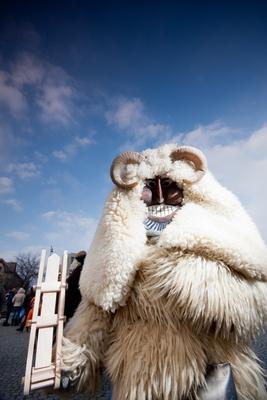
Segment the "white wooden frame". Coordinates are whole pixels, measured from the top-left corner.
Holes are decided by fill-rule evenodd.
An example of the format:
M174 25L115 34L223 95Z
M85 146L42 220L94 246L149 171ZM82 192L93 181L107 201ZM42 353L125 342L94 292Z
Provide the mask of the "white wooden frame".
M59 388L61 376L60 369L60 358L62 343L64 319L65 321L64 312L65 296L68 255L67 251L64 252L62 267L60 265L60 257L55 253L49 256L47 260L47 265L45 273L45 280L43 281L46 259L46 250L42 250L38 277L35 296L35 300L32 319L25 375L24 382L24 395L28 395L31 390L52 386L56 389ZM55 326L57 327L56 334L56 339L53 353L53 339Z

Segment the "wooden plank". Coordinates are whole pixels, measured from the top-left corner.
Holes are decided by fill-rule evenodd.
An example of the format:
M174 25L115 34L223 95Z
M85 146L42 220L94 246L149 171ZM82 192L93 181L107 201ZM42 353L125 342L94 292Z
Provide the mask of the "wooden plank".
M39 328L37 342L35 364L36 368L46 367L51 365L52 359L53 332L53 327L46 328ZM55 315L55 310L57 293L44 293L43 295L41 311L41 318L44 318ZM57 254L53 254L48 258L46 274L45 278L45 282L58 281L59 269L59 265L60 259ZM36 324L32 325L35 326Z
M41 288L42 293L47 292L58 292L60 291L60 287L61 283L60 281L52 282L47 281L42 283Z
M24 384L24 395L28 395L30 390L30 385L32 368L33 358L34 347L36 335L36 324L35 324L31 327L30 336L28 350L27 358L25 375ZM40 286L43 278L43 274L44 270L46 254L46 250L42 250L40 261L39 273L38 274L37 286ZM33 312L33 319L37 320L36 319L38 312L40 300L40 296L41 294L40 289L36 289L35 298L35 300Z
M57 326L58 322L58 315L56 314L52 315L43 315L37 318L36 325L37 323L37 328L53 327ZM34 321L31 322L34 323Z
M64 314L65 296L67 268L68 262L68 252L64 251L62 267L61 274L61 290L59 294L58 309L58 314L59 318L57 330L56 343L56 358L55 362L56 368L55 381L54 388L56 389L60 387L61 371L60 365L61 359L62 340L63 336L64 318L63 319Z
M46 381L35 383L34 382L31 386L31 390L39 389L42 388L46 387L51 386L54 384L54 379L51 379Z
M55 379L55 366L51 366L50 368L46 368L34 369L33 367L32 373L32 377L31 382L34 383L43 381L51 379Z

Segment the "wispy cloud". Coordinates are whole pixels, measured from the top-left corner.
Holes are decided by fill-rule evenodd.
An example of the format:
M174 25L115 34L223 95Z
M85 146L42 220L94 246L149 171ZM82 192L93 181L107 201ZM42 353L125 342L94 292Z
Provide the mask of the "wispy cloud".
M79 150L88 146L94 143L93 139L89 137L82 137L76 136L72 142L64 146L62 149L54 150L52 154L56 158L63 162L71 160L78 152Z
M40 175L40 170L38 166L35 163L31 162L28 162L24 163L10 163L7 167L7 171L16 175L20 178L23 179L27 179L35 177Z
M18 241L23 241L29 238L31 236L27 233L22 231L13 231L8 233L7 232L6 237L17 240Z
M169 126L155 121L147 115L143 102L138 98L131 99L125 98L120 98L120 99L112 101L109 109L106 113L106 117L107 123L120 131L126 132L130 141L132 139L136 147L141 146L149 140L154 139L165 139L169 136L171 131Z
M43 87L41 92L37 100L38 105L40 106L41 112L41 118L46 122L57 122L64 125L68 125L73 119L72 105L71 103L73 95L73 89L69 86L67 84L63 85L63 84L55 86L51 83L46 83Z
M21 90L14 85L12 81L12 76L4 71L0 71L0 104L2 104L15 116L19 114L27 108L27 103L26 99Z
M193 129L187 132L179 133L172 135L170 140L173 142L188 144L203 148L211 147L223 143L229 143L235 140L236 137L240 130L232 128L223 124L222 120L218 120L207 125L203 125L199 124Z
M77 251L81 249L87 249L95 231L97 221L93 218L91 218L79 212L70 212L59 210L52 210L42 214L43 219L50 225L45 236L47 241L53 245L54 249L58 252L67 249L70 251Z
M18 212L22 211L23 207L21 205L18 201L19 200L17 200L13 198L9 199L4 199L0 200L0 203L11 207L14 210Z
M11 65L8 71L0 71L0 103L4 104L14 116L27 109L30 99L34 101L34 103L39 109L39 118L46 123L57 123L65 126L74 120L75 109L74 100L78 95L74 86L74 82L66 72L60 67L56 66L29 53L21 53ZM32 89L29 98L29 88Z
M39 59L32 54L28 53L22 53L17 59L11 66L11 75L14 86L21 88L27 85L40 85L45 78L46 74L44 62Z
M7 177L2 177L4 176L0 177L0 194L8 194L14 191L13 180Z
M267 219L262 217L266 215L266 209L267 187L264 183L266 182L267 160L267 125L263 126L246 137L241 138L236 134L236 130L217 121L209 125L201 125L190 131L173 136L169 141L182 144L195 146L203 150L207 157L210 169L219 180L229 189L236 193L251 215L259 227L266 241L267 241Z

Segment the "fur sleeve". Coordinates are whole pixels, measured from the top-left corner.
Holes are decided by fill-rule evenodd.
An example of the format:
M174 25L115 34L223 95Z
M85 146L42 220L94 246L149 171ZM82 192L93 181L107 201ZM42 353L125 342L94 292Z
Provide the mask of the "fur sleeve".
M109 329L109 314L93 304L86 301L82 300L77 310L66 326L64 333L62 351L62 370L66 372L73 381L77 381L77 388L79 392L85 390L94 393L99 384L100 374L100 368L103 361L103 355L105 347L106 336Z
M262 330L266 322L267 310L266 304L267 300L267 286L266 282L245 278L220 261L215 261L191 254L187 254L171 249L163 250L161 255L148 257L146 262L154 267L150 269L147 289L152 300L160 295L167 297L169 306L177 310L180 319L189 321L200 332L204 330L210 333L224 337L235 336L235 339L249 340Z

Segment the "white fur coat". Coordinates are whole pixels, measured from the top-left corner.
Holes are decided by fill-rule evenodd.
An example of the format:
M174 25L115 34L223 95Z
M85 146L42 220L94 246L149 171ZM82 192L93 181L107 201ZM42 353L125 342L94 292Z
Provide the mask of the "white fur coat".
M240 399L253 400L266 398L261 371L248 346L249 342L265 325L267 312L267 250L255 226L235 196L219 184L208 170L199 182L191 185L184 183L195 174L194 167L185 161L171 162L169 155L176 145L167 145L157 149L143 151L144 161L137 165L127 165L128 172L136 176L139 184L130 191L114 188L108 199L94 239L88 253L81 276L80 285L83 301L65 332L66 339L63 349L63 367L67 370L72 370L70 358L74 348L84 356L78 357L80 380L88 384L87 375L94 381L95 371L103 361L107 367L114 385L115 400L182 399L185 395L190 399L197 399L197 388L205 383L205 371L208 363L231 361ZM184 199L183 206L155 243L148 245L143 222L147 208L140 198L144 180L158 175L168 177L183 187ZM146 347L142 341L147 334L157 342L155 348L150 340ZM158 354L157 345L167 349L168 356ZM133 360L138 360L139 369L132 371Z

